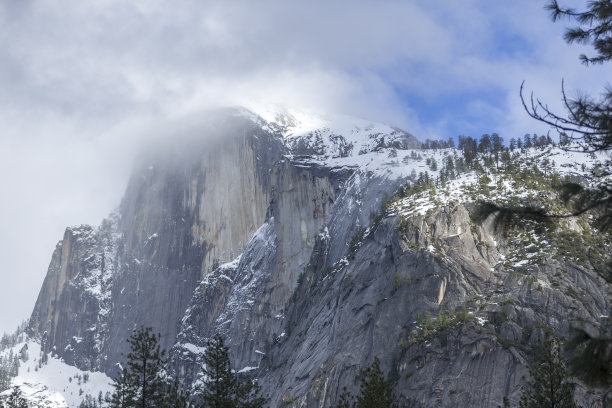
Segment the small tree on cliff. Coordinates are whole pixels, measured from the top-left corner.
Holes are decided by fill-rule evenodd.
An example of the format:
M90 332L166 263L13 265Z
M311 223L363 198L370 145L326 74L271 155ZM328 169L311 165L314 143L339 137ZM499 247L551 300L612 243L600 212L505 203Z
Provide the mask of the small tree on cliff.
M390 382L386 381L383 373L380 367L380 361L376 356L374 362L363 370L360 381L360 394L355 398L344 389L340 397L338 405L334 408L400 408Z
M203 369L203 373L207 379L202 389L200 389L199 396L203 403L202 408L262 408L267 400L259 395L260 389L257 383L249 379L245 382L241 383L231 368L228 349L224 344L223 338L218 334L209 341L203 358L205 365Z
M528 388L523 393L518 407L522 408L576 408L572 393L574 385L568 382L568 377L566 369L560 354L560 347L557 340L547 337L544 343L536 350L535 359L531 365L530 370L531 379L528 384Z

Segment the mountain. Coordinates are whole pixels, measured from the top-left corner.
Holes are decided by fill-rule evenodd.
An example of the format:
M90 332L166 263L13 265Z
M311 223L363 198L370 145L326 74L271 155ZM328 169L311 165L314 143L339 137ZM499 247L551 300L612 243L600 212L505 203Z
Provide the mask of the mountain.
M202 355L207 340L219 332L226 338L234 370L257 377L272 406L321 407L333 406L343 388L358 392L357 374L377 356L403 402L412 406L468 406L497 407L505 398L517 405L534 348L547 332L563 338L573 324L596 332L610 311L610 285L597 273L597 264L610 253L610 237L595 230L587 216L544 227L526 223L503 235L488 222L480 226L471 219L476 200L525 203L555 201L550 180L564 177L590 184L588 168L604 157L568 152L548 144L509 152L496 160L493 152L480 154L468 167L463 151L451 147L425 150L414 136L399 129L345 116L311 114L292 109L267 107L258 109L230 108L207 112L198 127L150 145L135 167L120 207L98 226L68 227L54 254L27 328L29 339L54 358L84 371L101 371L112 378L128 351L126 340L135 328L148 325L161 334L161 344L170 354L169 372L189 386L201 380ZM602 392L579 383L575 395L582 405L594 404Z
M349 116L336 114L323 114L277 106L264 105L253 107L254 111L268 123L270 128L282 135L292 154L299 155L347 157L366 153L387 147L393 147L403 149L414 148L420 148L422 143L412 135L398 128Z

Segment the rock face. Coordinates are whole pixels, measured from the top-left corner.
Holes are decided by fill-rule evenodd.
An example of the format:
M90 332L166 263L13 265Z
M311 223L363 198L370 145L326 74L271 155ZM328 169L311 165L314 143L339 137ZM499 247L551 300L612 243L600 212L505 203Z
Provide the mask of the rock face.
M87 369L103 367L106 361L103 354L109 335L108 320L113 307L112 290L113 277L117 267L117 253L121 235L118 230L118 215L114 214L97 229L85 225L66 229L63 240L56 246L47 274L30 320L30 331L41 337L43 348L47 353L52 351L61 355L68 364L74 364Z
M201 351L207 339L220 332L230 339L232 361L241 368L259 366L270 344L283 336L284 316L289 300L297 285L298 278L309 260L318 235L322 228L339 189L338 183L346 176L346 171L326 175L315 169L298 167L284 158L271 170L271 198L267 221L258 230L249 241L240 257L210 273L196 290L182 323L178 342L173 351L174 360L188 381L196 380L201 369L200 361Z
M154 150L142 160L129 183L126 194L117 213L97 230L87 226L69 228L55 252L31 319L30 332L46 339L44 351L54 351L63 356L78 345L83 350L66 359L84 368L100 368L110 372L126 350L126 340L134 328L141 325L150 326L160 333L163 347L170 348L175 342L179 322L198 283L213 267L241 253L244 245L265 220L271 193L269 170L285 150L282 141L238 110L213 114L203 134L190 136L169 149ZM94 342L82 342L92 336L98 339Z
M391 216L372 227L350 261L335 263L326 255L333 238L320 237L301 285L296 290L296 302L290 309L286 327L290 335L270 349L264 366L266 391L273 395L272 406L280 406L283 398L295 400L294 406L316 407L333 405L345 386L355 394L359 389L355 380L361 368L370 364L375 356L380 358L383 369L397 385L396 389L407 406L453 406L494 407L502 404L505 396L513 406L517 404L528 373L527 361L529 350L544 337L544 329L551 328L558 336L567 333L570 314L577 313L590 324L596 325L609 306L609 288L604 281L583 270L565 271L562 264L554 262L535 275L543 278L562 273L560 288L555 289L546 284L539 286L525 276L514 278L501 268L495 268L500 256L491 241L480 241L489 232L481 227L474 233L466 207L436 209L430 216L413 218L403 232L397 227L398 219ZM571 298L566 291L585 278L588 282L580 299ZM576 395L588 406L597 400L580 388ZM489 242L491 250L477 247L478 242ZM281 396L274 390L284 390Z
M172 371L188 385L200 379L202 358L207 340L217 332L226 337L235 370L256 375L272 406L327 407L335 404L343 386L357 393L356 375L377 356L403 402L410 406L452 406L497 407L506 398L516 406L526 380L529 355L547 331L563 337L576 320L595 331L610 308L610 286L588 266L547 253L538 264L508 263L505 258L523 249L525 243L496 234L489 224L475 225L470 218L470 204L462 202L431 204L428 211L405 213L387 210L383 204L421 167L420 158L403 170L396 149L411 147L412 136L396 129L372 134L367 126L340 140L333 125L318 132L290 133L297 119L284 116L274 124L242 109L212 113L202 133L146 155L135 171L118 211L96 228L85 226L69 228L55 251L30 322L30 333L42 339L44 349L83 369L100 369L112 375L126 350L126 338L140 325L151 326L162 335L162 346L170 351ZM581 404L593 404L599 393L579 385L575 396ZM368 136L357 151L346 146L364 129ZM403 164L417 156L405 154ZM312 156L318 148L324 158Z

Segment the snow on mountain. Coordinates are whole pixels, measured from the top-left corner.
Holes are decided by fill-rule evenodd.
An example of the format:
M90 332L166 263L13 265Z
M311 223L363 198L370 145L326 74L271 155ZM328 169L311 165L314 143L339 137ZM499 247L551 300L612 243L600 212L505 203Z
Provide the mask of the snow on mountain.
M407 216L415 214L424 215L428 210L442 206L447 205L451 202L469 202L481 200L503 203L513 198L521 199L537 193L534 189L511 180L507 176L499 175L491 175L486 183L486 189L475 190L480 179L476 171L460 174L456 179L448 181L444 188L439 188L433 197L428 191L404 198L394 205L397 214ZM606 159L606 154L602 152L595 154L586 154L578 152L568 151L558 147L548 147L544 149L536 148L525 149L516 160L516 164L523 167L534 166L540 169L547 167L549 172L555 171L561 176L571 176L586 179L590 178L590 170ZM439 164L446 156L462 157L462 152L455 149L441 149L436 151L432 150L423 150L419 151L423 158L419 165L413 166L405 165L394 170L395 175L400 176L408 171L427 171L431 179L435 180L440 174L440 169L433 171L424 165L426 160L435 159ZM373 167L377 171L385 171L380 167ZM333 159L337 163L340 159Z
M61 359L48 355L45 362L41 362L41 348L39 342L28 340L3 351L0 354L6 356L11 352L22 355L18 375L12 379L12 386L19 386L24 396L33 407L66 408L78 407L87 394L97 399L100 393L105 397L107 393L112 392L111 379L102 372L82 371L66 363ZM0 398L7 397L11 393L12 388L0 394Z
M480 201L494 202L502 205L514 202L533 201L536 197L545 202L551 198L550 179L545 179L549 186L526 183L513 174L488 172L488 174L471 171L432 189L428 188L394 201L388 209L386 216L400 216L403 221L415 216L424 216L435 209L455 203L474 203ZM561 177L566 176L580 179L589 183L595 183L602 180L591 180L591 169L608 159L607 153L586 154L576 151L568 151L558 147L549 146L543 149L539 148L522 149L519 157L515 157L515 164L524 169L537 169L549 174L556 173ZM551 237L550 232L539 230L531 226L523 225L524 231L510 233L509 241L495 268L503 266L517 272L529 271L546 264L548 255L559 252L559 240ZM583 227L578 219L569 219L566 228L577 231L582 231ZM462 154L454 149L447 149L442 151L444 155ZM566 254L567 261L577 260ZM544 281L538 281L541 286L548 286ZM438 176L435 172L431 177L432 181ZM428 153L422 152L426 158Z
M366 153L385 147L410 148L419 148L421 143L412 135L398 128L341 114L321 114L306 110L268 105L249 107L252 111L268 122L271 129L282 134L287 144L295 155L312 155L332 157L348 157Z

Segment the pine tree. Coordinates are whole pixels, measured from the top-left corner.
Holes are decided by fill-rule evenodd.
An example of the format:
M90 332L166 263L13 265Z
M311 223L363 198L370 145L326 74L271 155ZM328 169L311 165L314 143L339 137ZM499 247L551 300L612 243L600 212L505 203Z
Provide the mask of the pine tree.
M436 160L434 159L436 158L432 158L430 164L430 170L433 171L437 171L438 165Z
M166 408L187 408L192 407L191 402L191 394L187 390L183 389L180 383L175 380L173 384L167 387L166 398Z
M390 383L386 381L383 373L380 367L380 361L375 357L373 364L365 369L363 375L360 386L360 395L357 397L356 408L398 408L397 400L393 392L393 388Z
M535 359L531 365L530 370L531 379L528 384L528 388L523 392L519 406L521 408L575 408L576 406L572 394L573 388L573 384L569 383L566 369L560 354L560 348L558 342L551 338L547 337L544 343L536 350Z
M342 394L340 395L338 403L334 408L350 408L355 405L350 403L354 400L354 398L344 387Z
M101 408L101 404L99 405L94 397L88 394L86 394L84 399L81 402L78 407L79 408Z
M229 356L228 349L224 344L223 338L218 334L209 341L203 358L205 365L203 369L203 373L206 378L203 388L199 390L199 396L203 403L202 408L262 408L267 400L259 395L260 389L255 381L248 380L244 383L240 383L235 373L232 372Z
M234 394L237 384L237 380L235 376L231 371L228 349L224 344L223 338L217 334L214 338L207 343L207 347L203 358L205 365L203 372L207 379L204 388L201 393L205 408L232 408L234 403Z
M386 381L383 373L380 367L380 361L376 356L374 362L363 370L360 380L360 394L355 398L344 389L335 408L400 408L390 382Z
M480 141L478 147L478 151L482 153L488 152L490 151L492 146L491 143L491 137L487 134L483 134L480 139Z
M163 407L165 398L165 390L166 386L161 376L163 368L165 351L161 350L158 343L159 339L159 335L155 336L150 327L145 328L141 327L137 332L132 335L128 341L131 347L131 351L128 355L128 375L131 382L136 387L137 397L136 407L147 408Z
M113 386L114 390L108 402L110 408L121 408L136 407L136 386L132 383L130 375L126 368L123 369L119 376L114 379Z
M152 408L165 407L167 387L162 377L164 362L163 357L165 353L158 345L159 335L155 336L150 328L143 327L133 333L128 340L131 350L128 356L127 368L123 368L120 374L113 382L114 391L108 401L110 408L124 408L131 407Z
M4 391L10 388L11 384L11 365L9 360L0 356L0 392Z
M242 408L263 408L266 402L266 398L261 396L261 388L257 382L257 381L249 378L244 382L239 385L237 392L237 407Z
M132 349L128 355L127 368L123 368L112 384L114 388L113 393L105 398L110 408L146 407L151 408L188 408L193 406L191 402L191 395L183 389L177 379L171 384L167 381L164 368L166 362L164 358L165 351L160 349L159 342L159 335L154 335L151 328L142 328L133 333L128 341ZM101 392L98 398L101 407L103 397Z

